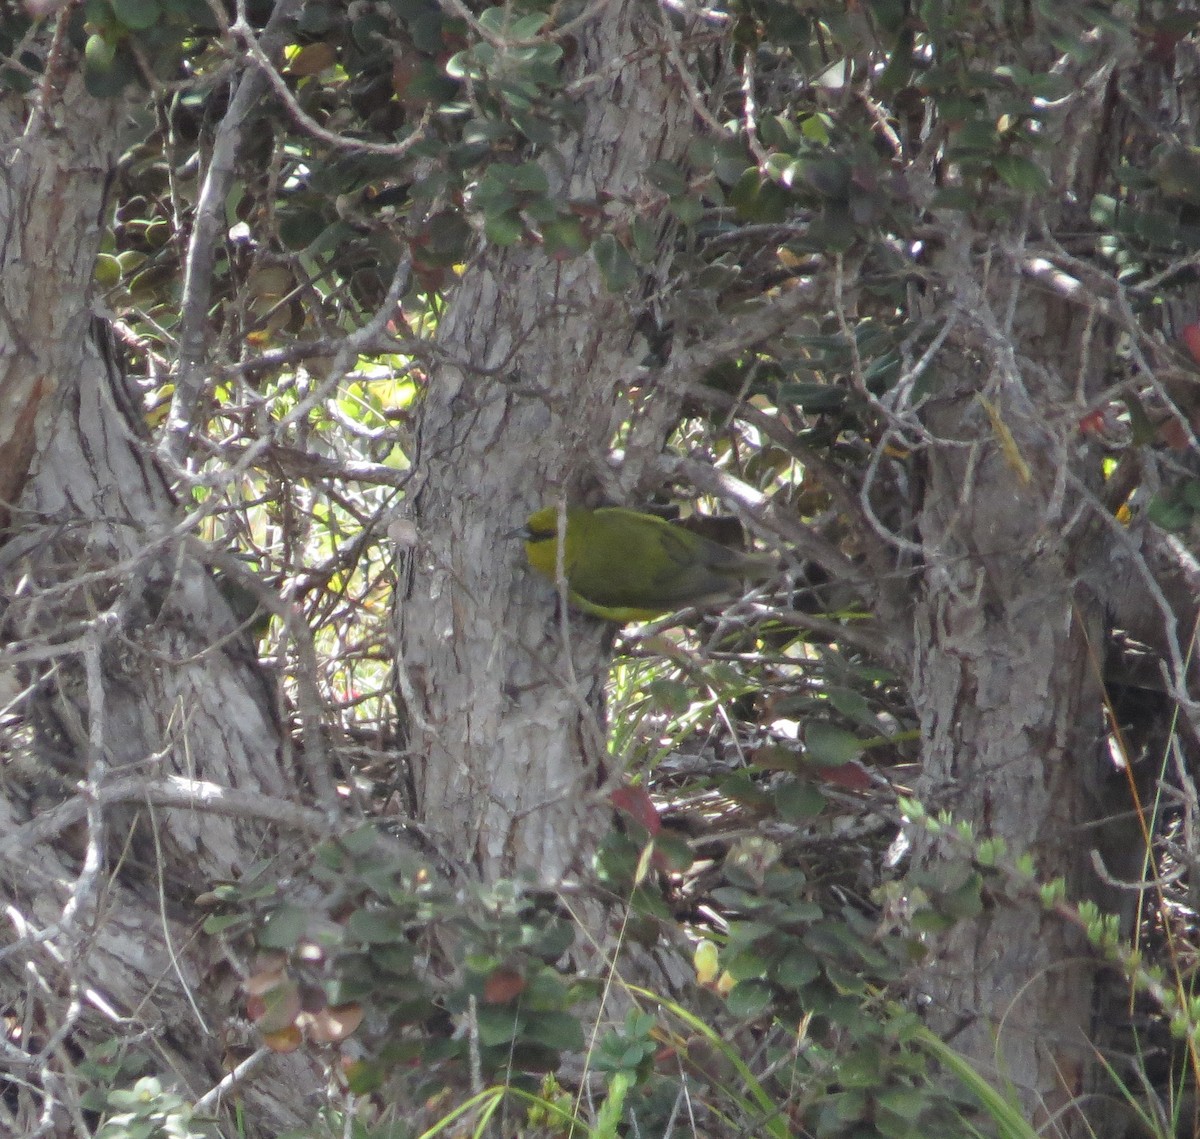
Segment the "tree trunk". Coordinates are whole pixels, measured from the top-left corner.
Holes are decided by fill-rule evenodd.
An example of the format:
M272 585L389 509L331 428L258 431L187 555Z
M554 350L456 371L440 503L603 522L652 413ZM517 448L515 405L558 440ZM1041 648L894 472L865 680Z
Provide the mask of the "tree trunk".
M5 778L0 797L6 923L0 972L5 1009L16 1015L30 1068L21 1069L15 1047L5 1054L25 1089L7 1121L24 1133L37 1120L71 1127L71 1064L95 1042L122 1037L152 1056L155 1070L173 1073L190 1099L200 1098L222 1078L228 1016L239 1004L236 972L211 940L195 952L195 896L275 850L274 836L255 808L217 814L206 808L196 780L278 801L292 795L293 781L281 764L281 738L271 689L206 567L188 552L176 504L141 435L140 411L101 340L91 335L90 282L106 214L106 194L129 104L120 100L94 101L74 77L59 92L47 83L42 112L25 129L16 108L5 107L8 169L0 185L0 278L5 316L0 325L0 480L12 508L0 562L3 633L10 652L11 718L5 721ZM239 1088L269 1130L310 1119L312 1106L297 1102L295 1087L321 1088L313 1067L302 1059L275 1059L266 1079L252 1078ZM105 807L107 792L132 780L146 793Z
M1030 291L1015 263L992 264L987 297L963 274L954 286L975 300L965 307L969 326L945 371L956 378L928 403L922 422L929 431L919 528L926 569L915 613L913 699L922 721L924 803L973 825L976 840L1001 836L1011 857L1033 852L1039 881L1065 878L1069 898L1096 897L1096 884L1086 864L1087 825L1100 815L1104 731L1101 674L1103 651L1102 605L1080 579L1104 531L1084 488L1098 484L1098 459L1078 438L1075 382L1090 386L1103 368L1103 355L1087 342L1089 314ZM1012 1080L1031 1119L1054 1122L1055 1134L1073 1134L1079 1118L1059 1113L1080 1090L1090 1051L1093 970L1080 932L1027 894L985 891L980 913L938 940L924 983L933 1029L995 1080ZM932 891L951 894L968 882L970 854L960 845L943 842L921 846L919 858ZM1020 295L1010 342L990 298L1011 295Z
M1105 732L1103 667L1109 627L1131 633L1159 651L1178 693L1186 690L1183 637L1195 613L1194 560L1145 521L1145 499L1135 502L1132 525L1113 517L1134 485L1156 485L1145 439L1123 448L1124 462L1147 464L1117 496L1101 479L1101 451L1090 444L1083 417L1111 399L1150 385L1162 396L1171 376L1187 390L1195 386L1191 368L1180 369L1159 330L1147 331L1164 314L1136 290L1108 276L1103 239L1086 213L1094 203L1118 201L1122 226L1181 207L1145 186L1118 184L1116 170L1152 168L1154 148L1195 115L1181 106L1195 62L1192 48L1155 55L1115 36L1094 71L1083 70L1061 120L1050 115L1039 125L1052 188L1023 216L969 242L957 229L942 251L946 288L962 320L940 372L953 378L927 405L922 418L928 430L919 527L925 569L916 611L913 698L922 722L925 803L972 824L976 838L1001 837L1010 855L1033 854L1039 882L1064 878L1069 899L1097 900L1104 911L1127 914L1135 895L1098 880L1090 867L1095 850L1114 879L1141 879L1145 852L1123 773L1115 770ZM1052 1135L1109 1134L1114 1121L1104 1101L1086 1098L1103 1077L1093 1059L1114 1029L1096 1017L1095 965L1079 931L1027 893L985 893L981 913L936 942L926 985L933 1028L988 1075L1013 1081L1030 1116ZM933 888L953 891L969 874L961 844L924 842L917 861ZM1133 346L1129 361L1117 354L1120 341ZM1177 298L1180 278L1163 273ZM1068 55L1046 68L1075 66Z
M526 571L520 543L507 536L540 504L620 497L607 461L614 433L632 409L629 387L645 351L634 325L640 308L633 297L609 295L591 256L558 262L536 250L487 251L469 270L439 328L438 341L448 359L431 372L419 437L414 515L418 533L407 596L400 603L401 690L407 709L419 813L457 858L492 876L532 867L549 883L585 862L607 818L594 796L601 779L605 735L599 708L606 650L600 625L573 612L556 619L556 592ZM610 218L628 218L654 198L645 174L653 161L682 162L693 116L674 79L656 6L624 0L604 8L579 36L576 76L585 116L577 132L543 163L556 197L600 204ZM623 469L626 490L636 481L641 465L635 457ZM669 393L658 393L660 415L678 404Z

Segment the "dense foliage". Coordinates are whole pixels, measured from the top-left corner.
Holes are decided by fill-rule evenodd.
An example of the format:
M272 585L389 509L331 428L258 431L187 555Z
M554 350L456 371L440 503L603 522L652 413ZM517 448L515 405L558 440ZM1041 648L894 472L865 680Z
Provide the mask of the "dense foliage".
M116 175L94 278L95 310L111 323L137 398L138 429L171 476L191 533L239 558L219 576L257 653L282 683L284 728L302 750L320 732L336 759L340 792L372 821L288 863L269 859L202 895L203 936L236 958L254 1045L316 1052L330 1077L327 1104L307 1134L419 1135L463 1109L514 1134L670 1134L952 1135L1020 1129L968 1076L935 1082L954 1062L924 1035L914 1010L931 938L994 907L1027 903L1080 928L1130 976L1140 962L1117 947L1141 931L1169 973L1139 977L1148 1027L1118 1045L1140 1063L1116 1071L1107 1093L1164 1134L1193 1072L1168 1039L1167 1024L1196 1056L1189 969L1175 939L1195 930L1181 895L1165 889L1119 931L1059 884L1041 885L1017 838L926 820L929 831L957 833L957 858L902 875L920 807L900 802L918 776L923 709L913 706L913 598L932 562L918 535L935 434L924 413L972 372L1027 378L1037 443L995 382L974 391L977 434L1023 487L1054 451L1083 457L1081 507L1114 550L1144 531L1186 564L1200 499L1195 472L1197 141L1173 91L1200 69L1200 14L1111 4L903 2L647 6L695 117L687 163L651 167L636 202L576 194L558 158L593 76L576 69L580 41L606 5L400 0L223 4L191 0L91 0L0 8L0 82L14 107L80 70L93 97L130 100L130 140ZM616 631L605 713L613 826L587 883L471 882L415 824L392 629L397 557L415 541L402 518L428 376L452 351L435 333L472 261L504 251L565 264L587 258L639 315L624 392L631 413L610 451L646 446L637 424L669 405L637 506L691 514L723 540L778 550L788 572L722 610ZM1194 727L1187 701L1191 608L1141 546L1132 577L1162 610L1108 621L1106 691L1113 750L1129 768L1147 838L1144 878L1186 878L1194 857ZM203 1132L212 1103L190 1110L140 1043L108 1040L82 1058L78 1111L108 1137ZM991 295L992 264L1059 304L1091 312L1075 387L1051 384L1019 335L1030 297ZM798 296L806 301L780 331L725 351L724 331ZM598 899L608 911L601 974L580 969L573 953ZM1129 679L1129 626L1163 672ZM514 392L554 398L555 376L504 375ZM12 1120L37 1116L14 1078L3 1100ZM31 1048L19 1009L8 1009L9 1053ZM5 724L13 756L31 746L19 708ZM516 544L494 551L497 574L524 573ZM1073 570L1112 611L1092 565Z

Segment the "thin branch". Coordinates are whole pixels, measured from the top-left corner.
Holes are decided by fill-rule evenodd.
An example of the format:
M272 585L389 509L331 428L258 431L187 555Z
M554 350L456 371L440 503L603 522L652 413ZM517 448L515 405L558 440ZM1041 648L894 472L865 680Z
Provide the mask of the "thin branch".
M397 143L377 143L367 140L348 137L329 130L314 119L302 108L248 25L239 19L232 29L239 37L246 51L298 127L306 134L337 149L377 155L399 159L407 155L417 144L425 139L425 130L432 113L427 110L419 123L408 137Z
M102 811L95 800L95 792L102 784L108 768L105 752L106 701L101 656L103 633L101 626L104 618L99 617L93 622L82 651L86 683L88 722L88 745L87 778L80 798L87 821L87 839L83 864L62 911L59 924L61 930L70 932L73 941L77 941L80 933L72 928L88 902L94 900L103 858L107 829Z
M273 443L262 457L295 477L325 480L334 480L363 483L400 489L406 486L412 477L411 471L360 460L339 459L281 443ZM239 464L248 446L244 444L234 447L214 446L213 451L222 458L231 459Z
M179 372L165 427L162 452L171 467L183 467L188 457L190 437L203 392L204 380L201 365L205 354L214 265L225 221L225 206L234 177L235 162L243 140L245 122L266 88L266 72L261 66L244 73L228 109L220 123L197 206L185 262L179 337ZM283 27L298 8L300 0L278 0L262 37L272 52L284 44Z
M275 1054L271 1049L263 1046L257 1049L231 1071L215 1086L196 1101L194 1105L194 1113L199 1116L214 1108L219 1098L232 1089L264 1061Z
M207 812L223 816L259 819L324 838L334 833L333 822L326 813L267 796L257 791L241 791L206 781L173 776L154 782L138 776L119 779L91 790L82 790L75 797L39 814L36 818L10 831L0 839L0 859L17 861L22 853L34 850L85 818L91 809L126 803L142 803L165 808Z

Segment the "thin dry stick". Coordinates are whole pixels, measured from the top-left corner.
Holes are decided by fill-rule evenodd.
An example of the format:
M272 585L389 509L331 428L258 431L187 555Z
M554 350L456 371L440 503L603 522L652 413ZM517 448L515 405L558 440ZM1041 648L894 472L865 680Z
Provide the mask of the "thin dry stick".
M223 787L207 781L170 776L162 780L147 782L141 775L116 780L93 789L84 790L78 795L38 815L31 821L11 830L0 839L0 859L21 860L24 853L35 857L37 847L55 837L87 816L91 811L122 803L144 803L165 808L204 811L227 816L260 819L319 837L326 837L334 832L331 821L325 813L261 794Z
M214 266L225 216L225 205L234 176L234 164L242 142L245 121L266 87L266 72L260 67L246 70L217 132L209 167L202 186L185 261L179 339L179 366L174 393L166 423L162 452L172 467L182 467L188 457L190 437L202 395L204 378L201 367L205 351ZM278 0L262 37L272 51L283 45L283 26L299 6L299 0Z

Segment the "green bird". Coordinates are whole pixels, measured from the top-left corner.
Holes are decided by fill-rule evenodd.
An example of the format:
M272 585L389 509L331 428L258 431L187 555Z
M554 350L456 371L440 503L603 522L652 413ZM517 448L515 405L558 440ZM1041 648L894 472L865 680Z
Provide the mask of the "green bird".
M585 613L619 623L651 619L687 606L701 605L730 596L742 580L763 580L776 572L775 559L764 555L749 555L727 547L652 514L616 507L589 508L567 507L565 514L565 531L561 536L561 565L571 603ZM535 511L515 534L523 538L528 565L552 581L558 580L560 538L558 508L550 506Z

